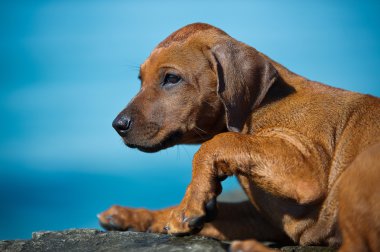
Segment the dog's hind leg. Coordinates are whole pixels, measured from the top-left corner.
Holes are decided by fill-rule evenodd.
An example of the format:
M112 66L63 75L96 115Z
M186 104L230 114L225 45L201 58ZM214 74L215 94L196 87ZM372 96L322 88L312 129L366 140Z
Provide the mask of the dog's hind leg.
M220 240L230 240L228 241L236 240L251 239L253 238L264 241L273 241L286 243L290 242L289 238L280 230L273 226L260 215L251 202L247 201L237 203L217 202L217 216L212 222L205 223L199 234L204 236L216 238Z
M341 176L339 183L339 214L338 212L339 224L343 238L343 243L339 251L342 252L357 251L380 251L380 160L380 144L376 144L363 152L359 155Z

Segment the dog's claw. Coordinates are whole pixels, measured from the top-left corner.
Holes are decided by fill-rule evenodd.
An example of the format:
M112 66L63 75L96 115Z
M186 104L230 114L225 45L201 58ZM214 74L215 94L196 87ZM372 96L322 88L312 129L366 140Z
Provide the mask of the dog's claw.
M113 215L109 215L104 218L107 220L109 226L113 226L116 230L117 228L118 230L119 226L114 218L114 217Z
M206 217L203 216L199 217L191 218L188 222L188 224L190 228L193 231L191 232L196 232L201 230L203 227L205 222L205 218Z
M101 226L105 229L110 231L115 230L123 230L117 223L113 217L113 215L108 215L104 217L104 220L102 220L101 216L97 217L99 218L99 222Z
M215 196L213 199L208 202L205 206L206 214L203 216L196 217L192 218L186 218L187 221L189 226L193 232L199 232L203 227L205 222L210 222L215 219L215 218L217 214L217 202Z
M191 211L184 209L180 211L175 211L173 217L172 215L172 220L165 229L167 232L172 234L176 236L182 236L190 234L195 234L201 231L205 223L214 220L217 214L217 204L216 197L211 198L204 206L202 210L200 209ZM170 226L172 228L171 233L170 230Z
M217 204L216 197L214 197L207 203L205 207L206 211L205 222L209 222L215 219L217 215Z

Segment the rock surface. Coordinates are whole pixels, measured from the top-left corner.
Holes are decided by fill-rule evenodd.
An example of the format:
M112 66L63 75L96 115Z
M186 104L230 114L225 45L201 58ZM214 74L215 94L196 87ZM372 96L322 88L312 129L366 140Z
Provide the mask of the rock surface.
M203 252L214 251L216 252L228 250L229 244L225 242L221 242L216 240L198 236L176 237L160 234L132 232L128 231L124 232L105 232L94 229L72 229L70 230L58 231L36 232L32 234L32 240L26 240L0 241L0 251L10 251L14 252L29 251L74 251L82 252L89 251L160 251L164 252L185 251L196 251ZM322 252L332 252L332 249L320 247L284 247L280 250L288 252L309 252L313 251Z
M31 240L0 241L0 251L60 251L200 251L225 251L228 245L215 240L196 236L190 237L177 238L173 236L148 233L130 232L119 232L115 231L111 232L104 232L93 229L74 229L55 232L34 232Z

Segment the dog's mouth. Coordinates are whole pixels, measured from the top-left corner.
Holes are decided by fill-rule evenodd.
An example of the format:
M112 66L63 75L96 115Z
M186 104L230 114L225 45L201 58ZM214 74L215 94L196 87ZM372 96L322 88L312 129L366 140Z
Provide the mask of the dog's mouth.
M183 135L183 133L179 131L175 131L171 133L167 135L168 136L164 138L164 140L157 144L152 145L148 146L144 146L142 145L125 143L128 147L132 148L136 148L141 151L149 153L152 153L157 152L163 149L165 149L171 147L175 145L179 142Z

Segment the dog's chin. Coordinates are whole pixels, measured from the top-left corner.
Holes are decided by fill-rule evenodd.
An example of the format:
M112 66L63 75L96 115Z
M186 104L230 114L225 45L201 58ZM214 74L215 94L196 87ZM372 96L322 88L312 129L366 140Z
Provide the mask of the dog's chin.
M158 143L150 145L146 144L142 145L133 143L134 144L125 142L126 145L131 148L135 148L143 152L150 153L158 152L159 151L173 146L179 143L181 138L183 134L179 131L174 131L166 136L163 140Z

